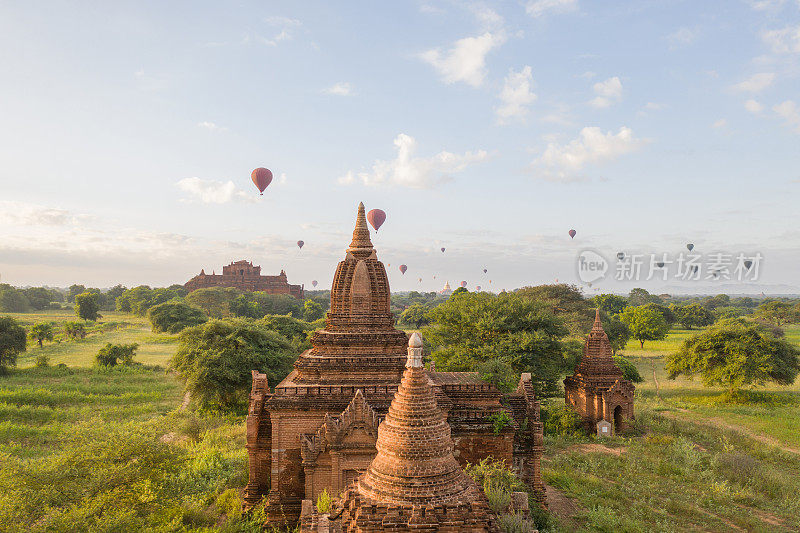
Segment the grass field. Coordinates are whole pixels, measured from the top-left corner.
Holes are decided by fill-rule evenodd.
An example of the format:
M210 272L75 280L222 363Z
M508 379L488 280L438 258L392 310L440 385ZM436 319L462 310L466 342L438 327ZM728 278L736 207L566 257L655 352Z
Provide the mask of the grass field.
M257 531L257 525L238 516L238 490L247 482L243 418L203 415L181 408L182 391L175 377L163 368L177 347L176 336L151 333L146 320L128 314L108 313L86 339L31 345L11 375L0 378L0 531ZM759 401L743 404L722 403L720 389L707 389L696 381L666 379L664 357L692 332L678 330L663 341L645 343L645 351L632 342L624 352L636 364L646 382L637 385L635 426L631 434L599 442L589 437L547 437L544 471L551 501L552 519L547 531L669 532L679 531L800 531L800 389L800 385L766 388ZM94 354L107 342L139 343L136 360L149 366L104 370L94 367ZM15 315L28 326L44 320L59 324L74 319L71 312ZM40 352L49 355L51 364L66 363L67 368L34 368L33 363ZM787 338L800 344L800 327L787 329Z

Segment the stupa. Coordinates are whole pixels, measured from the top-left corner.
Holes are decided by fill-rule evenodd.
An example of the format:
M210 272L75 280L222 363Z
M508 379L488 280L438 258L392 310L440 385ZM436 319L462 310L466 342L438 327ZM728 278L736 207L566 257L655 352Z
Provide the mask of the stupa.
M245 490L246 509L266 498L266 514L270 524L296 524L303 500L315 501L323 490L337 496L366 471L377 454L378 426L387 413L406 369L408 335L394 327L387 274L371 242L363 204L359 205L352 241L334 276L325 328L312 335L312 348L299 356L291 373L271 391L266 375L254 371L247 425L247 445L249 460L249 482ZM544 489L539 468L544 444L539 406L529 374L523 374L516 392L504 395L473 372L427 372L427 376L438 406L449 424L454 447L453 456L460 466L477 462L488 456L507 461L535 492L537 498L544 506ZM492 420L503 411L510 415L508 425L495 431Z
M627 421L634 418L633 402L635 386L628 380L624 379L623 374L612 358L612 349L607 335L603 329L598 308L593 326L585 343L582 357L573 374L564 380L565 390L565 401L574 407L583 420L585 428L590 433L595 431L597 423L603 420L612 423L613 432L617 433L625 429Z

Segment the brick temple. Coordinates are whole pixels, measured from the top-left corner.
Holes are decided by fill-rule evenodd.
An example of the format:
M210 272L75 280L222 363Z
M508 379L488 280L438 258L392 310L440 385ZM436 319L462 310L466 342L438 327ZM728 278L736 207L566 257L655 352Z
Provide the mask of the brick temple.
M280 274L276 276L269 276L261 275L261 268L246 260L240 260L223 267L223 272L220 276L214 273L208 275L203 270L183 285L190 292L201 288L220 287L232 287L244 291L262 291L271 294L287 294L300 299L304 299L304 288L300 285L289 285L285 271L281 270Z
M501 532L482 492L465 473L453 454L454 445L444 411L439 408L434 388L422 362L423 343L418 333L414 333L409 341L406 370L386 416L378 428L377 453L364 475L348 487L342 498L334 501L329 512L320 515L311 500L302 500L301 533L379 533L386 531L409 533L421 531L438 532Z
M624 431L628 420L634 419L634 385L623 377L623 373L613 360L610 342L602 326L598 309L593 326L585 343L582 357L573 375L564 379L566 404L573 406L582 418L586 430L591 433L595 432L597 423L603 420L611 423L613 433Z
M248 509L266 497L266 514L271 524L295 524L300 517L302 500L315 501L323 490L334 496L341 494L369 468L376 456L380 423L385 419L406 370L408 335L394 327L394 317L390 310L390 290L384 265L376 258L362 204L359 208L352 241L335 273L325 328L313 334L311 349L301 354L289 375L271 390L265 375L254 371L247 424L247 447L249 458L249 481L245 490L245 505ZM537 500L544 506L544 487L539 466L543 451L543 437L539 406L529 374L524 373L515 392L506 395L481 379L477 373L428 371L424 374L451 432L454 458L461 467L489 456L506 461L533 490ZM492 417L506 411L511 421L496 433L492 428Z

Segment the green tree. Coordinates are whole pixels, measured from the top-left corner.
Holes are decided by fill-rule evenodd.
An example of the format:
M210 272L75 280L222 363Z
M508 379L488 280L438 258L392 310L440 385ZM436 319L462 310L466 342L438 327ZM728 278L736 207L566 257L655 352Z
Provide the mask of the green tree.
M43 346L43 340L52 341L54 338L54 331L51 323L44 322L40 322L31 327L29 334L30 339L36 341L40 347Z
M181 333L179 347L171 362L171 366L178 371L180 379L184 381L186 389L203 408L244 411L252 381L252 371L257 370L267 375L269 385L274 386L289 373L295 354L286 337L253 324L215 320L211 320L204 325L188 328Z
M704 299L702 304L705 309L712 311L719 307L729 306L731 303L731 299L729 295L723 294L719 294L714 296L708 297Z
M18 354L26 350L26 334L25 330L17 321L10 317L0 317L0 374L5 374L9 368L16 366L16 363Z
M153 332L164 332L174 334L179 332L188 327L193 327L205 323L208 319L202 310L192 307L184 302L176 301L169 301L151 307L148 311L148 316Z
M682 325L686 329L691 329L694 327L705 327L713 324L715 318L711 311L699 303L693 303L688 305L682 306L671 305L670 307L676 318L676 321Z
M771 300L759 305L755 312L756 317L772 323L778 326L781 326L791 321L793 314L793 309L791 304L777 300Z
M423 326L429 324L430 320L428 316L429 309L420 304L413 304L402 312L399 317L401 323L412 327L418 329Z
M625 297L612 294L600 294L590 299L590 303L592 307L597 308L609 314L613 315L621 313L628 304L628 301Z
M620 355L614 355L613 359L616 365L622 370L624 378L634 383L640 383L644 381L637 368L630 360Z
M193 291L186 296L186 302L203 310L209 316L213 318L223 318L231 315L232 311L232 302L240 296L244 297L239 291L233 288L228 288L215 287L200 289ZM245 314L239 316L247 316L253 318L259 317ZM242 301L247 301L245 296Z
M665 338L670 328L663 315L657 308L649 305L641 305L643 306L630 307L626 308L620 316L622 322L628 326L632 337L638 340L642 349L645 341L652 340L660 340Z
M72 321L68 322L64 323L64 331L67 337L76 341L78 338L82 339L86 337L86 331L84 322Z
M131 312L139 316L145 316L150 308L156 305L175 299L182 298L186 293L185 287L179 285L175 285L165 288L159 288L153 289L146 285L142 285L130 289L126 289L121 295L116 298L116 306L117 310L125 312Z
M557 394L560 375L568 370L560 339L568 333L560 319L555 316L547 305L515 293L503 293L496 295L485 293L462 293L430 311L431 325L424 329L423 334L434 348L432 355L438 369L453 371L472 371L485 362L498 359L506 362L517 375L521 372L530 372L538 380L535 384L541 394Z
M631 332L627 325L620 320L617 316L611 317L607 315L602 320L604 329L609 339L613 354L616 354L620 350L624 349L631 337Z
M304 301L303 308L303 318L305 321L312 322L321 318L325 317L325 312L322 305L312 300L308 299Z
M576 285L562 284L547 284L518 289L514 292L522 297L544 303L553 313L562 320L569 333L574 336L582 336L588 333L594 320L595 312L590 306L589 301L585 299L580 289Z
M138 347L138 344L115 344L107 343L104 347L99 350L96 356L96 362L102 366L116 366L118 363L127 366L133 364L133 358Z
M635 288L630 291L628 298L628 305L635 307L651 303L661 304L662 300L659 296L651 294L645 289L641 288Z
M91 321L95 321L100 318L98 296L96 293L86 292L74 296L76 316L84 320Z
M727 319L685 340L678 351L667 356L666 369L672 379L681 374L689 378L699 374L705 386L722 386L732 393L746 386L761 386L768 382L786 385L793 383L800 369L800 350L787 341L775 337L765 328L743 319Z
M67 299L68 302L74 302L77 295L86 292L86 288L84 285L74 284L68 288Z
M31 306L29 301L23 292L8 284L0 284L0 312L21 313L30 311Z
M63 300L63 297L59 291L42 287L31 287L23 290L23 292L29 302L32 309L37 310L42 310L50 308L53 302L57 302Z

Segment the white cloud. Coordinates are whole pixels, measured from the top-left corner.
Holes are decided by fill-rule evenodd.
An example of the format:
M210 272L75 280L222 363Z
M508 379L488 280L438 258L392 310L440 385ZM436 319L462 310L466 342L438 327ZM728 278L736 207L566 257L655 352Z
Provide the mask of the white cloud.
M726 127L727 125L727 120L725 119L719 119L712 124L712 127L717 129Z
M265 18L265 22L269 25L278 28L278 33L271 38L265 38L259 37L260 41L270 46L277 46L280 42L291 39L293 36L293 31L303 25L299 20L281 16L273 16Z
M216 123L209 121L202 121L197 124L198 127L205 129L209 131L227 131L227 128L218 126Z
M773 111L781 117L800 134L800 106L795 102L791 100L787 100L779 104L772 107Z
M476 18L482 29L490 31L502 28L505 22L504 18L492 9L482 4L473 4L468 7Z
M647 102L644 107L648 110L660 110L664 108L664 105L659 103L653 102Z
M766 31L762 33L762 38L765 43L771 47L773 52L778 54L789 53L800 53L800 25L794 27L788 26L782 29Z
M0 201L0 223L4 226L66 226L75 225L88 220L93 217L86 215L72 213L67 210L23 202L9 201Z
M618 133L608 132L604 134L599 127L584 127L581 131L578 138L565 145L550 143L539 158L533 162L533 166L542 168L544 172L542 177L556 181L572 181L580 179L579 173L586 165L602 163L612 161L623 155L633 152L648 142L644 139L636 138L630 128L621 127Z
M784 4L786 0L749 0L748 2L752 9L759 11L776 10L780 9Z
M350 83L346 82L339 82L321 91L325 94L341 96L348 96L352 94L352 87Z
M757 101L752 99L748 99L744 104L745 109L749 112L755 114L760 113L763 109L763 105Z
M526 66L520 71L515 73L512 68L504 80L504 85L499 97L502 103L502 105L496 109L497 118L499 123L505 123L514 118L518 118L523 119L528 113L528 105L534 102L537 98L536 94L531 91L533 85L532 70L530 66Z
M590 103L593 107L600 108L604 108L609 107L612 103L620 101L622 97L622 90L623 88L619 77L616 76L594 84L593 89L597 95Z
M182 201L188 202L196 202L208 204L223 204L235 201L255 201L252 197L237 188L233 181L221 182L223 181L205 180L197 177L183 178L176 184L179 189L190 196Z
M667 39L670 44L670 48L675 49L692 44L696 39L699 33L697 29L693 29L686 27L682 27L667 36Z
M774 81L776 76L775 73L770 72L756 73L743 81L734 85L732 89L742 92L758 93L770 86Z
M451 175L462 171L471 165L484 161L488 158L488 153L483 150L465 153L461 155L443 151L431 157L414 157L417 149L417 141L411 136L401 133L394 139L394 145L397 151L397 158L388 161L376 160L369 171L359 172L350 171L339 179L340 184L350 184L360 181L366 185L371 186L386 184L397 185L412 188L430 188L449 179Z
M486 32L480 36L464 38L456 41L450 49L445 51L438 48L429 50L420 54L421 59L435 68L446 83L450 84L458 82L464 82L475 87L482 85L486 74L485 64L487 54L493 49L505 43L505 36L502 32L498 33Z
M565 13L575 11L578 9L578 4L577 0L530 0L526 6L526 13L534 18L538 18L548 14Z

